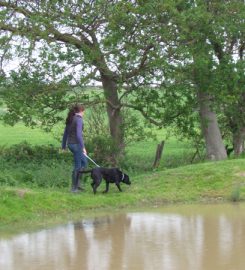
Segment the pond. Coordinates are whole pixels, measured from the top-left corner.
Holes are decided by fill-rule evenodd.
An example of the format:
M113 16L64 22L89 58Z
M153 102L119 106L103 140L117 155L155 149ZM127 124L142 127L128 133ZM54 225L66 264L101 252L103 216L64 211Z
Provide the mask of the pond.
M197 205L171 206L141 211L132 211L115 214L109 214L98 218L84 219L80 221L34 232L27 232L11 236L0 235L0 269L9 270L52 270L56 269L83 270L122 270L157 270L215 270L219 269L226 270L245 270L245 204L223 205Z

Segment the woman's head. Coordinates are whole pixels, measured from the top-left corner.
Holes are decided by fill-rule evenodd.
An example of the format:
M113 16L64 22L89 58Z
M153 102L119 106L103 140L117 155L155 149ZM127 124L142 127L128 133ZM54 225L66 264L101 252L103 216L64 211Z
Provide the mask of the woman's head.
M69 111L66 119L66 124L70 124L72 121L73 117L75 114L84 112L85 108L83 105L79 104L76 104L72 106Z
M72 109L74 112L75 113L79 113L84 111L85 109L83 105L79 104L75 104L72 108Z

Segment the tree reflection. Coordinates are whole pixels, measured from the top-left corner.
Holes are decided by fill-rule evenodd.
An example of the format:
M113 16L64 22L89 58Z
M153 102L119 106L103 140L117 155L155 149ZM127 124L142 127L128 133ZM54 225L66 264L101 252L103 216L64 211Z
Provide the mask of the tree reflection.
M109 215L100 218L88 219L62 226L33 233L25 233L6 240L0 238L0 269L15 270L29 269L42 270L64 269L75 270L79 269L86 270L114 270L131 269L135 270L166 269L184 270L189 269L201 270L212 269L220 269L224 270L233 269L239 270L245 269L245 258L243 254L245 247L245 233L244 229L245 221L245 206L228 206L224 206L180 207L175 209L152 212Z

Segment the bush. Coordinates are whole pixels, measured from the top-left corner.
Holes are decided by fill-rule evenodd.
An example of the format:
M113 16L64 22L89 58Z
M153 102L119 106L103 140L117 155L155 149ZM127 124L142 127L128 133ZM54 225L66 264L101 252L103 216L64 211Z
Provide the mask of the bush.
M17 186L18 183L14 177L10 174L1 174L0 177L0 185L16 186Z
M24 165L27 168L23 169L23 163L20 164L14 167L11 167L7 165L5 169L1 172L0 179L0 185L16 186L29 187L36 187L51 188L56 187L61 188L70 186L71 180L71 175L72 165L65 162L57 162L51 165L44 164L38 164L32 163Z
M22 142L22 143L10 146L11 147L5 147L3 145L0 149L0 155L3 160L8 162L9 161L16 163L17 162L23 161L42 162L45 160L67 160L67 161L71 159L70 155L62 154L59 152L59 148L52 145L37 145L33 146L26 142Z
M70 185L71 181L71 166L68 165L63 163L61 164L56 163L56 165L51 167L47 167L46 165L41 165L37 171L35 171L35 185L39 187L42 187L47 188L47 187L51 188L55 187L60 188L67 187Z
M21 169L17 174L17 178L19 183L21 183L25 185L31 185L35 184L35 180L34 177L33 172L23 169Z
M1 172L0 179L0 185L16 186L17 185L21 186L36 187L67 187L70 183L71 179L72 155L68 152L60 152L58 147L54 147L53 145L41 146L33 146L25 142L8 147L0 147L0 168Z
M97 135L86 141L86 146L88 153L91 153L90 157L95 160L98 165L103 166L110 166L115 165L116 161L116 157L117 157L120 150L110 137L108 137L101 135Z

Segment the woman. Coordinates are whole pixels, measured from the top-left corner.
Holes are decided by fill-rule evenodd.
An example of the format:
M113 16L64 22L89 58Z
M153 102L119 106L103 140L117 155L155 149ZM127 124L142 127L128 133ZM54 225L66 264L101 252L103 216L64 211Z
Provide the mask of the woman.
M85 109L83 105L77 104L72 107L68 113L66 120L66 124L63 136L62 145L62 149L66 149L66 144L70 150L73 154L74 162L74 168L72 172L72 187L71 191L76 193L79 189L82 190L82 189L79 185L79 181L77 175L78 171L87 166L86 151L83 139L83 117Z

